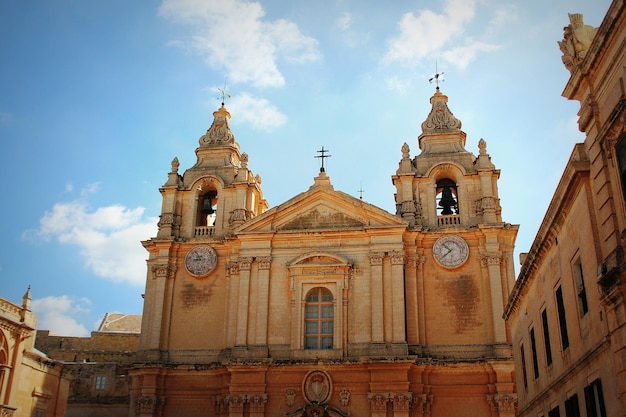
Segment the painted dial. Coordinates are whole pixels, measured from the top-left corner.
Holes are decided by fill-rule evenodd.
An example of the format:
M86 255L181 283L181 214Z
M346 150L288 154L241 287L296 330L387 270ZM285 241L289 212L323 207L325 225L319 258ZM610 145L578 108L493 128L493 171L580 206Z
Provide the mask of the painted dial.
M217 253L213 248L207 245L198 245L191 249L187 254L185 258L185 266L188 272L192 275L198 277L206 275L214 269L217 263Z
M455 235L444 235L437 240L433 246L433 255L436 262L445 267L451 268L460 266L467 260L469 252L468 246L465 240L459 236Z

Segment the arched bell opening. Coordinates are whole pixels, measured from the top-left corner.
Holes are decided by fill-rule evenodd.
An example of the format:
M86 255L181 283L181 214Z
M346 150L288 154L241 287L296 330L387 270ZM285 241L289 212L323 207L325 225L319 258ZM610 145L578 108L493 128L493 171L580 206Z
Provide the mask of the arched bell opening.
M459 215L458 202L458 195L456 183L448 178L444 178L437 181L436 188L436 204L437 216Z
M216 216L217 206L217 190L211 190L200 196L198 200L197 215L197 222L196 226L201 227L205 227L214 226Z

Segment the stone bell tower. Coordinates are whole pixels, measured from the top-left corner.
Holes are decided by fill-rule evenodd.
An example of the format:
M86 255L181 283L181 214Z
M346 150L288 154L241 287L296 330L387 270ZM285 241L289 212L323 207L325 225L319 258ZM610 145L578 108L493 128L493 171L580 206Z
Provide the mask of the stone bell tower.
M502 315L508 295L514 283L513 250L518 226L502 222L497 183L500 173L487 153L485 140L478 141L478 157L466 150L466 134L461 129L461 121L454 116L447 106L448 98L437 88L430 100L432 108L422 127L418 140L421 153L411 160L409 146L405 143L402 147L402 156L397 173L391 178L397 190L396 197L397 214L409 223L411 247L408 254L410 261L407 273L407 324L410 349L417 353L437 357L469 357L473 358L511 357L510 340Z
M255 176L248 168L248 155L240 152L240 147L229 127L230 114L223 104L214 114L214 121L205 134L200 137L196 163L181 176L178 172L179 164L177 157L173 160L167 181L160 189L162 196L162 208L157 236L142 243L150 254L144 308L144 323L140 345L140 356L158 361L159 351L165 350L169 334L168 317L174 295L173 279L187 268L193 276L203 276L223 263L226 256L220 256L221 246L214 242L223 242L238 226L260 214L269 207L263 196L260 176ZM191 247L196 247L197 251L185 257Z

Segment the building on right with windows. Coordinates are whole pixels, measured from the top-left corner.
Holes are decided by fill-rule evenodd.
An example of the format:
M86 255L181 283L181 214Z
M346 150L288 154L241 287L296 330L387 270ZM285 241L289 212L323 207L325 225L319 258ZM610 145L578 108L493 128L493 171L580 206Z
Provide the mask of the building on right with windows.
M522 256L520 273L506 306L504 316L510 326L515 355L516 382L518 395L518 416L588 416L626 416L626 266L624 250L626 243L626 25L625 0L614 0L600 26L596 28L584 24L582 14L569 14L570 24L564 28L564 38L558 44L563 54L563 63L571 74L562 96L580 102L579 129L587 135L585 141L575 145L530 251Z

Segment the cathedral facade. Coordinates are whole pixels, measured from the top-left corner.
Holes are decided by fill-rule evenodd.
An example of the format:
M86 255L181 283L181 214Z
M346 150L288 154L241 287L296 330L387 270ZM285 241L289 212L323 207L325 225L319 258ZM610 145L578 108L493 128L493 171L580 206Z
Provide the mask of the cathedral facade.
M132 366L131 415L140 417L199 416L257 417L266 416L515 416L517 401L510 334L502 317L507 297L514 284L513 249L518 227L502 221L497 183L500 171L492 163L484 140L478 141L478 156L466 150L466 136L447 104L448 98L437 88L417 143L420 152L412 158L409 144L401 145L401 159L393 177L397 213L388 212L334 188L329 176L322 167L309 189L270 209L262 193L260 176L253 174L227 122L231 116L224 105L214 113L214 123L199 140L196 164L181 174L175 157L166 182L160 189L163 199L157 236L142 243L149 253L142 327L136 363Z

